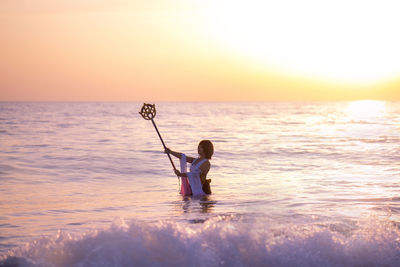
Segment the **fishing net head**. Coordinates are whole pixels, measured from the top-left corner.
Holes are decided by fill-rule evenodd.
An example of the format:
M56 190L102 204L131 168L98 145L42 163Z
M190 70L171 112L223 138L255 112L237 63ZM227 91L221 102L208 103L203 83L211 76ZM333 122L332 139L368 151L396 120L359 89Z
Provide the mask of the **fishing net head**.
M144 103L140 112L138 113L146 120L152 120L156 115L156 111L155 104L148 104Z

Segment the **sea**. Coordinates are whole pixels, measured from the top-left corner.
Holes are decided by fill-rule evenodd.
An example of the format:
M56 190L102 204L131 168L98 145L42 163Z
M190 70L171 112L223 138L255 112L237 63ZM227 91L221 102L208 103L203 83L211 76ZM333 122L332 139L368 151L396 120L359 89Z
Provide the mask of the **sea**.
M202 140L212 140L215 149L208 178L212 179L211 186L212 194L203 198L179 195L179 182L152 123L139 115L143 102L0 102L0 266L400 266L400 102L360 100L348 102L157 102L154 121L167 147L197 158L197 145ZM179 166L179 159L173 158L175 165Z

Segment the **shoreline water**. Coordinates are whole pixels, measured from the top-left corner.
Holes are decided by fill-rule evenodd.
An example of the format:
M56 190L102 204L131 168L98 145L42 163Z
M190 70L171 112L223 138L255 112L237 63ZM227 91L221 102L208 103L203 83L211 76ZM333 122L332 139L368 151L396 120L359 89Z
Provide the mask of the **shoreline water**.
M7 258L0 258L4 267L16 263L22 266L142 266L185 266L189 265L204 266L321 266L353 266L357 265L396 266L400 257L400 233L399 226L389 221L381 221L374 218L355 224L333 223L322 225L318 223L290 224L276 224L273 220L248 222L248 218L229 216L221 216L201 221L195 221L188 224L183 224L172 220L149 223L134 221L115 220L111 226L102 230L96 229L78 233L59 232L52 236L40 238L14 250Z
M315 266L324 263L328 266L381 265L394 266L400 256L398 225L400 221L400 169L398 165L400 152L400 102L289 103L157 103L157 124L167 146L195 157L198 140L212 139L216 151L211 163L212 195L204 200L182 198L178 193L178 184L153 127L138 115L142 103L0 103L0 254L3 265L15 255L27 265L82 265L108 263L108 259L115 258L120 266L127 261L141 263L138 252L143 246L147 249L142 251L147 265L200 264L246 266L266 262L273 266ZM182 256L174 261L165 257L174 251ZM179 254L180 248L191 256ZM174 241L176 246L168 248ZM59 255L53 259L50 254Z

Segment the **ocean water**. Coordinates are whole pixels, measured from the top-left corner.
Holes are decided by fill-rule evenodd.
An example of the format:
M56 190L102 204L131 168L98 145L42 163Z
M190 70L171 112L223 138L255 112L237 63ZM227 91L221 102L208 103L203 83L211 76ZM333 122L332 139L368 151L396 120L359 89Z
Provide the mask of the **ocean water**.
M213 194L204 198L182 197L178 191L179 184L151 122L144 120L138 113L143 103L0 103L0 266L280 266L398 266L400 261L400 102L357 101L325 103L156 103L157 113L155 121L168 148L196 157L198 141L209 138L214 144L215 150L209 175Z

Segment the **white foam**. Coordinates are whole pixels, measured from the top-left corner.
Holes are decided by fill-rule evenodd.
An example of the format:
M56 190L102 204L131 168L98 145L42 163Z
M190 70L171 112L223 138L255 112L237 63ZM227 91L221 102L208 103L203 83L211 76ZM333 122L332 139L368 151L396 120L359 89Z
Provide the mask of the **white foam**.
M271 224L259 221L250 223L222 217L207 220L201 224L191 224L168 221L160 221L156 223L133 221L127 224L122 221L116 222L108 229L98 230L77 234L61 232L54 236L42 238L9 252L3 259L2 264L6 266L17 263L21 266L396 266L400 260L400 232L397 226L391 222L374 219L368 220L352 227L340 227L340 225L317 225L313 224L293 225Z

